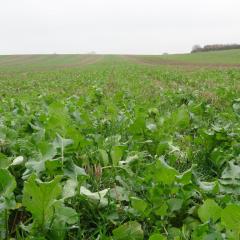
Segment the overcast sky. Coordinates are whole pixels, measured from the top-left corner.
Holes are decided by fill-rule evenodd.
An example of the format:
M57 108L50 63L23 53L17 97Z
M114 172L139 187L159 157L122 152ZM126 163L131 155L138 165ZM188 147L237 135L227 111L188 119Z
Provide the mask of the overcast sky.
M240 43L240 0L0 0L0 54L43 53L84 53L92 51L99 53L157 54L165 52L172 53L188 52L194 44L229 43Z

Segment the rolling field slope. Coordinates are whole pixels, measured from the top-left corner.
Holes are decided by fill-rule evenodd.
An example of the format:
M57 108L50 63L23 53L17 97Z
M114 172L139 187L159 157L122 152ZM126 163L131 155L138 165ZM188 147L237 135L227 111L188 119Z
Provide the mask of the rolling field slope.
M60 55L54 54L52 55L10 55L0 56L0 71L21 72L26 71L49 70L49 71L64 68L76 67L80 67L84 65L93 63L99 60L103 56L97 55L86 55L70 54Z
M206 52L190 54L178 54L162 55L156 56L158 55L146 56L129 56L132 58L144 63L154 64L177 65L203 66L216 67L240 67L240 51L239 49L237 50L216 51L210 52Z
M151 56L79 55L40 55L0 56L0 239L68 240L73 239L96 240L162 240L239 239L240 151L240 70L240 51L224 51L220 52L185 55Z

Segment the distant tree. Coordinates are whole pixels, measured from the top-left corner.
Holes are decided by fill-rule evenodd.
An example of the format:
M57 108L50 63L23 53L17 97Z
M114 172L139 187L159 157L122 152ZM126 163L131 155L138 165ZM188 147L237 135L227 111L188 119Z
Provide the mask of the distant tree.
M192 52L191 50L192 53L201 51L202 49L203 48L199 45L194 45L192 48Z

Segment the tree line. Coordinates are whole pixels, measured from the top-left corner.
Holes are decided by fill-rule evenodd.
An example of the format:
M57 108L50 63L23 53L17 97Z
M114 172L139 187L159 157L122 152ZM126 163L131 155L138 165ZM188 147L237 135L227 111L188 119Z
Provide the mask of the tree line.
M203 47L202 47L199 45L194 45L192 49L191 53L201 52L214 51L227 50L236 49L240 49L240 44L215 44L211 45L206 45Z

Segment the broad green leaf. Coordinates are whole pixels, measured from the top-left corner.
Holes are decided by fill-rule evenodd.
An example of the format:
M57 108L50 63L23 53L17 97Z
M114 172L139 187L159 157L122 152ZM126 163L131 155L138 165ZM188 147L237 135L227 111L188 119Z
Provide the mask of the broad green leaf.
M223 240L221 233L214 231L214 229L210 229L209 227L209 223L204 223L206 224L201 224L197 226L196 227L193 232L192 234L192 238L190 239L197 240Z
M131 199L132 207L136 210L142 213L144 212L148 205L145 201L139 198L135 197L131 197Z
M58 199L61 193L61 187L60 183L61 177L59 176L55 177L53 181L47 182L43 182L38 179L37 180L35 175L31 175L29 179L25 182L24 186L23 195L23 206L25 206L28 211L32 213L33 218L37 223L40 227L44 227L44 225L49 223L53 216L54 212L53 206L54 202Z
M168 211L168 205L164 202L162 205L154 210L154 213L159 216L163 216L167 215Z
M182 175L178 175L177 178L179 182L180 183L184 185L191 184L192 182L192 178L193 174L192 169L194 168L191 168L189 169L181 174Z
M173 227L169 227L167 231L168 231L168 238L171 239L178 240L182 240L181 237L181 230L179 228Z
M41 159L44 160L52 160L55 156L57 153L57 149L56 151L57 146L51 143L46 142L42 142L38 144L38 148L41 154Z
M97 192L92 192L83 186L80 189L80 194L83 195L94 202L95 203L101 204L99 205L102 206L106 206L108 204L108 200L109 199L105 198L105 196L108 192L111 189L105 189L101 191Z
M221 212L222 210L215 201L211 199L207 199L200 207L198 210L198 215L201 220L203 223L207 221L212 220L214 222L216 222L221 216Z
M113 165L116 166L118 165L122 157L124 152L125 146L113 146L111 150L111 154L110 152L111 156Z
M167 238L161 234L157 233L153 234L149 237L149 240L167 240Z
M160 158L156 163L154 167L154 173L155 171L154 178L155 180L164 184L169 185L173 184L178 173L175 169L171 167L165 162L163 158Z
M10 164L11 163L9 158L2 153L0 151L0 168L4 169L2 168L8 168Z
M173 113L173 117L174 125L178 126L182 128L185 128L189 126L190 124L190 116L188 110L185 108L180 108L174 115Z
M138 222L132 221L131 221L124 224L113 230L113 239L116 240L127 240L125 239L132 240L143 240L144 235L141 226Z
M240 195L240 166L236 165L233 159L232 161L228 162L228 164L222 173L221 179L219 180L221 185L220 184L220 188L221 192L226 193L231 193L235 194Z
M38 174L44 171L45 169L45 161L44 161L40 159L31 159L27 161L25 165L25 166L27 169L28 170L32 173L33 172L37 174ZM24 178L25 180L25 176L23 176ZM27 173L29 173L28 171Z
M62 172L62 163L61 159L57 158L59 159L51 160L49 160L45 161L45 172L51 176L60 175L64 174Z
M170 199L167 201L169 206L169 208L172 212L177 211L178 211L182 208L183 202L183 200L181 199L174 198Z
M7 169L0 169L0 196L2 196L6 198L9 198L11 196L13 192L16 187L16 183L15 179L10 173Z
M64 148L72 144L73 144L73 140L71 139L66 139L61 136L62 135L57 134L57 136L53 144L54 147L59 148L63 150L64 150Z
M0 222L2 224L6 223L9 216L6 216L4 210L14 209L16 208L16 204L15 197L13 191L14 191L16 187L16 183L15 179L10 173L7 169L0 169ZM3 218L2 220L1 218L2 216ZM0 229L2 228L0 225ZM0 235L1 237L1 233Z
M170 145L172 145L172 141L169 139L164 139L166 140L161 140L158 145L157 148L157 153L159 156L164 155L164 153L168 150L169 150Z
M133 155L126 156L128 157L124 160L120 161L120 165L127 165L137 161L139 159L139 155L137 154Z
M52 223L51 227L49 231L48 236L49 239L58 240L64 240L66 236L66 234L69 230L68 224L70 226L76 223L78 223L77 222L79 218L77 213L73 208L67 207L64 205L63 201L59 200L54 202L54 219Z
M203 192L211 193L215 194L219 192L219 185L218 181L210 182L205 182L199 181L199 183L198 183L201 190L205 191Z
M64 166L64 175L69 177L70 178L74 180L78 180L80 178L86 178L88 177L84 169L80 167L73 163L75 162L71 161L67 161L67 162Z
M63 198L70 198L76 195L76 189L78 185L78 182L76 180L70 179L68 180L67 180L63 188Z
M59 200L54 203L55 214L54 219L55 217L55 221L69 224L75 224L78 220L78 215L76 211L73 208L67 207L64 205L63 201Z
M118 135L113 135L106 138L104 144L105 148L108 149L112 147L113 146L118 146L120 145L121 135L117 134Z
M66 107L63 102L57 101L52 103L48 106L49 114L49 118L47 124L47 128L51 129L62 128L63 128L68 125L67 124L69 120L69 117L66 110Z
M124 188L119 186L115 186L114 188L110 189L109 193L110 197L116 200L117 201L127 201L128 203L129 199L130 192Z
M228 229L240 231L240 206L238 205L229 205L224 209L222 210L221 217L221 223Z
M23 156L17 156L19 157L15 158L11 164L11 166L13 166L20 165L24 163L24 159Z
M24 164L28 171L27 174L23 174L28 176L24 176L24 180L25 179L29 176L29 172L31 173L33 172L37 174L38 175L46 170L45 167L45 162L48 160L52 160L55 155L56 155L57 151L56 152L56 147L53 146L53 144L45 142L42 142L38 144L39 156L36 158L31 158Z
M239 166L235 164L234 165L234 161L230 161L228 165L224 170L221 177L223 180L223 184L225 184L225 181L230 180L231 180L232 185L233 184L237 184L238 186L239 182L240 166Z
M143 114L138 114L138 117L137 115L135 120L131 125L129 129L129 131L133 134L138 134L142 133L145 127L145 115Z
M109 163L109 159L108 155L106 151L102 149L99 149L99 154L100 154L103 165L103 166L107 166Z

